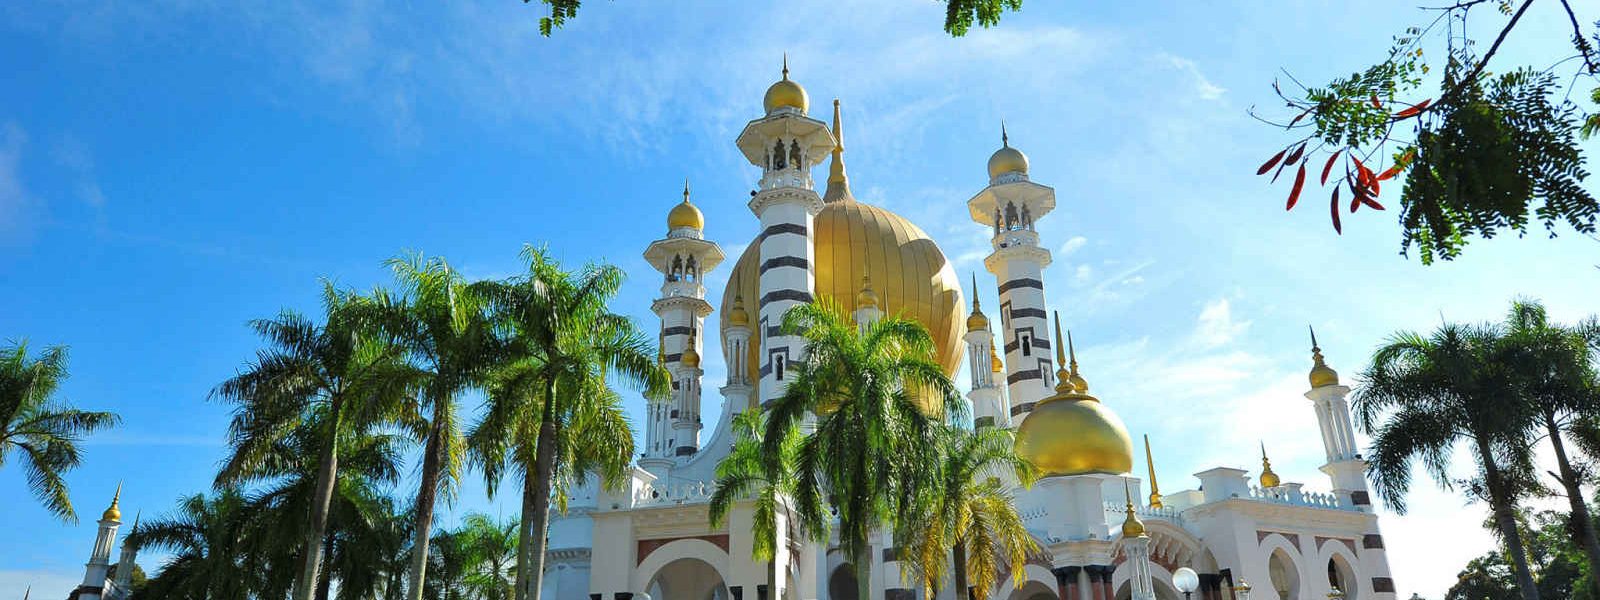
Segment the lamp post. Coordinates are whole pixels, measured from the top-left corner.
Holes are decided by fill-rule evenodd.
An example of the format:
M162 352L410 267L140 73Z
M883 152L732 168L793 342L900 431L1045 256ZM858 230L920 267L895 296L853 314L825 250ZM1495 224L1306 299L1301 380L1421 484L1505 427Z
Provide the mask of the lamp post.
M1246 580L1241 577L1238 584L1233 587L1234 594L1238 600L1249 600L1250 593L1252 588Z
M1341 600L1345 598L1345 594L1335 585L1332 590L1328 593L1327 598L1330 600Z
M1186 567L1182 567L1173 572L1172 578L1172 582L1175 588L1184 594L1185 600L1190 600L1192 593L1198 589L1199 583L1198 575L1193 569Z

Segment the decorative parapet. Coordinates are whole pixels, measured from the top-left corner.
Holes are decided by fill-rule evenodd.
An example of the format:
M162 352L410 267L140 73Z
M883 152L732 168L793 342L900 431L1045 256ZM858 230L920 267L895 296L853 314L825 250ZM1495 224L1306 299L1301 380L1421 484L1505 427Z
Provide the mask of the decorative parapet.
M1171 507L1154 508L1147 506L1136 506L1135 513L1140 517L1164 520L1172 522L1181 522L1181 511ZM1113 502L1104 502L1104 509L1106 513L1115 517L1114 522L1120 522L1126 511L1126 505Z
M669 482L650 482L639 486L634 490L633 507L645 507L671 505L700 504L709 502L716 489L715 482L695 481L673 483Z
M1249 489L1248 499L1279 504L1339 510L1356 510L1352 507L1341 505L1337 496L1331 493L1311 492L1302 490L1298 484L1287 484L1282 486L1267 488L1251 485Z

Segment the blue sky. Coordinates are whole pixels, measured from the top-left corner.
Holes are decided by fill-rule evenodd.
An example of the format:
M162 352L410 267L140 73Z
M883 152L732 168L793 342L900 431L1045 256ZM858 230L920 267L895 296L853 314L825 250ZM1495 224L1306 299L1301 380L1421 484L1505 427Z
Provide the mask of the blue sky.
M1057 187L1059 208L1038 224L1057 261L1046 272L1047 298L1075 331L1085 375L1134 432L1152 434L1164 490L1196 485L1187 474L1220 464L1257 470L1256 445L1264 439L1285 479L1324 490L1315 420L1303 393L1309 360L1305 325L1315 323L1330 363L1350 380L1372 348L1393 330L1499 317L1515 294L1540 298L1563 320L1595 312L1600 244L1578 235L1475 241L1460 261L1427 267L1400 256L1394 213L1359 212L1335 237L1317 195L1293 213L1253 169L1286 139L1247 116L1250 105L1273 106L1269 83L1281 66L1307 81L1322 81L1379 59L1390 36L1420 16L1384 0L1169 3L1032 2L997 28L953 41L940 32L942 5L931 2L594 2L552 39L536 35L537 9L520 3L217 3L188 0L138 4L8 3L0 7L0 283L0 337L71 346L73 375L62 395L81 406L117 411L124 424L85 443L85 465L69 476L76 506L92 519L124 478L124 512L165 513L179 496L206 489L221 455L227 408L205 398L258 347L243 323L288 308L315 311L319 277L362 289L387 281L380 262L408 248L446 257L472 278L514 274L522 243L547 243L568 263L610 260L633 274L619 307L649 326L656 279L639 254L664 232L664 216L688 176L713 238L735 256L756 231L745 194L756 176L732 145L788 51L793 77L807 87L819 115L834 96L844 102L850 175L858 198L904 213L936 238L965 280L987 252L986 230L968 221L963 202L986 183L984 164L1006 119L1013 144L1030 154L1034 180ZM1382 521L1401 594L1439 595L1465 561L1490 547L1481 509L1423 482L1414 493L1411 514ZM80 577L94 527L54 522L24 490L21 472L11 464L0 478L0 594L23 587L64 594ZM1508 64L1557 50L1565 36L1559 16L1535 10L1502 53ZM515 501L489 503L473 482L449 511L515 512ZM995 307L992 276L983 275L981 299ZM722 380L721 356L708 357L708 379ZM720 290L726 270L708 278Z

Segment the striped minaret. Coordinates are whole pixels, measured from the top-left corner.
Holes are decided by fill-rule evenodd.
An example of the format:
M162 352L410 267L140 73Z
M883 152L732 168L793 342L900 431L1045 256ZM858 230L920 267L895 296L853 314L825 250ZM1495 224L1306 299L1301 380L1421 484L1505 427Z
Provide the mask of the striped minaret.
M1000 302L1001 332L1004 343L1006 375L1010 417L1014 421L1032 410L1034 404L1051 395L1054 383L1042 271L1051 261L1051 253L1040 245L1034 222L1055 208L1054 189L1029 181L1027 158L1022 152L1009 146L1009 140L1002 125L1002 146L988 161L989 185L967 202L972 218L993 231L992 245L994 250L985 260L985 267L997 277Z
M809 100L803 88L789 79L786 63L782 79L769 88L764 99L765 116L748 123L736 140L737 145L751 163L762 168L762 176L748 206L760 221L757 313L754 325L760 352L758 395L763 405L781 396L794 365L802 358L803 338L782 334L781 323L789 308L812 301L814 289L814 219L824 204L814 187L811 170L838 147L826 123L806 116Z
M705 317L713 311L705 297L704 276L721 263L725 256L718 245L703 238L704 221L702 212L691 203L689 187L686 181L682 201L669 212L667 236L651 243L643 257L664 276L661 297L652 302L652 310L659 316L661 327L660 348L662 365L672 374L670 398L648 400L645 429L646 442L639 462L641 466L659 475L682 457L692 456L698 449L698 437L701 427L699 345Z

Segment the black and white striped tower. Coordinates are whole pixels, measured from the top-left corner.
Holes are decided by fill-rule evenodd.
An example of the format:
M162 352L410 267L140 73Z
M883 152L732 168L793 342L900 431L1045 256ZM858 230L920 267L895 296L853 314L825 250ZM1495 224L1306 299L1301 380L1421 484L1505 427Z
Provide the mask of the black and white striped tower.
M690 202L689 186L686 181L682 201L669 212L667 237L651 243L643 257L664 276L660 297L651 305L661 322L661 359L673 378L670 398L649 401L647 406L646 443L640 461L641 466L659 475L680 457L691 456L698 450L698 433L701 428L699 346L705 319L713 310L705 298L704 276L725 259L720 247L703 236L704 220L701 211Z
M759 184L748 205L760 221L759 248L759 296L756 300L755 343L760 344L758 394L763 405L782 395L789 365L800 360L804 341L798 336L782 335L780 327L784 314L792 307L812 301L814 290L814 219L824 204L814 187L811 172L836 146L826 123L806 116L809 102L805 89L789 79L786 64L782 79L769 88L764 99L765 116L749 122L737 138L737 145L751 163L763 169Z
M1040 245L1034 222L1055 208L1055 194L1052 188L1029 181L1027 156L1011 146L1002 125L1002 146L988 161L989 185L968 201L971 218L993 231L992 245L994 250L985 260L985 266L998 280L1002 339L1004 343L1009 412L1013 421L1031 411L1035 403L1051 395L1054 382L1042 271L1051 261L1051 253Z

